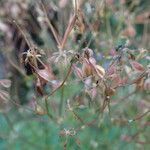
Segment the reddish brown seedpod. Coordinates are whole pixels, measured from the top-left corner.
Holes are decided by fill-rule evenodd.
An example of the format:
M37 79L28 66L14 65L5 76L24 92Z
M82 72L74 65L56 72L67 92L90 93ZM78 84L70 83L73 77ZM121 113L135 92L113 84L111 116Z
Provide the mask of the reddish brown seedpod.
M84 49L83 50L83 63L82 68L83 76L86 77L93 75L93 65L96 65L96 60L92 57L93 55L93 50L89 49L90 48L86 48Z
M98 74L99 76L104 77L105 73L105 71L103 67L99 65L96 65L96 70L97 68Z
M88 61L84 60L82 67L83 76L86 77L93 75L93 71L92 67Z
M84 52L83 53L83 59L84 57L83 63L82 70L84 77L91 76L99 76L97 77L103 78L104 74L105 76L105 71L103 67L99 65L96 64L96 60L93 58L93 50L88 48L83 49Z

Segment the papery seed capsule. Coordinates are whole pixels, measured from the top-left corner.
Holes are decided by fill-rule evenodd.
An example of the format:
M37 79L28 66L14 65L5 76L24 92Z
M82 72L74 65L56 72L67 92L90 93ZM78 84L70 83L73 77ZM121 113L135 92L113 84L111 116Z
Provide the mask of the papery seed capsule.
M98 72L101 76L102 78L105 74L105 71L103 67L99 65L96 65L96 68Z
M92 67L90 66L91 65L86 62L84 62L82 68L83 76L86 77L91 76L93 71L92 72Z

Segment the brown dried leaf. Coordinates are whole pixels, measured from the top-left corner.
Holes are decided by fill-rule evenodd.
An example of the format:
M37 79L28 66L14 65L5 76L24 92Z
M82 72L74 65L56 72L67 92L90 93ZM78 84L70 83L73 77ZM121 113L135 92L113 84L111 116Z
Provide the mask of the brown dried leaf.
M43 69L42 70L38 70L37 75L38 73L39 78L45 81L46 82L50 81L49 72L48 74L47 70Z
M36 89L38 93L42 96L44 95L43 88L46 84L47 83L49 82L52 83L51 81L55 78L50 67L46 66L45 65L45 69L36 69L35 71L38 76L37 75Z
M52 78L53 80L54 78L53 74L50 68L49 67L45 67L45 69L37 69L36 72L40 80L41 81L45 83L50 82L51 82Z

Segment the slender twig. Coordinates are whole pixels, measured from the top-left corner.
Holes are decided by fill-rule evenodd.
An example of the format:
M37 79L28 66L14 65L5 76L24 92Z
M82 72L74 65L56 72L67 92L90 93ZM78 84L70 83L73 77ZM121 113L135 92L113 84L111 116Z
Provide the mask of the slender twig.
M134 90L134 91L130 93L122 98L118 100L117 104L122 102L126 100L131 96L137 92L137 90Z
M28 40L25 34L21 28L15 20L13 20L13 22L19 30L24 38L29 48L31 47L31 44Z
M75 1L75 9L74 7L75 11L75 14L77 14L78 10L78 4L77 0L73 0Z
M64 85L61 90L61 95L59 109L59 115L61 116L63 111L63 107L64 97Z
M149 113L150 113L150 110L147 110L146 112L138 116L131 120L136 121L141 119Z
M26 75L21 69L21 68L14 63L7 54L6 56L8 60L8 61L13 68L14 66L14 70L15 68L21 75L25 77Z
M67 74L62 83L49 94L45 97L47 97L51 96L64 85L69 76L72 71L72 64L71 64L68 70Z
M135 142L139 144L143 145L147 144L148 146L150 143L150 141L145 142L147 141L142 141L136 140Z
M72 112L77 119L78 120L84 125L85 125L84 121L73 109Z
M59 48L61 44L61 43L55 30L51 22L48 17L46 9L43 3L42 2L41 0L41 5L43 9L45 15L46 21L48 24L48 25L51 30L58 45Z
M60 49L63 50L68 38L68 37L74 26L78 15L79 5L79 4L78 0L74 0L74 6L75 4L74 8L75 6L74 11L74 13L69 22L66 30L62 40Z
M63 50L65 45L67 41L67 39L70 33L74 26L77 16L78 15L74 14L71 19L68 25L64 35L63 39L61 43L60 49Z
M22 107L22 105L11 99L8 100L13 104L18 107L21 107L29 111L34 112L34 110L26 106L24 107Z
M53 115L50 113L48 103L47 96L45 99L45 105L48 117L51 119L54 119Z

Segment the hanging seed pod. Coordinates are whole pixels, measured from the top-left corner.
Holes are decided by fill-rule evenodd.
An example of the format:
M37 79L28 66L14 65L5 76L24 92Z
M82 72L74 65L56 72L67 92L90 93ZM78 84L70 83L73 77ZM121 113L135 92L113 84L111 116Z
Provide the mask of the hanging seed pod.
M105 73L105 71L103 67L99 65L96 65L97 72L100 77L104 77Z
M83 76L86 77L93 75L93 66L97 65L96 64L96 60L92 57L93 55L93 50L86 47L86 48L83 49L83 55L82 53L83 57L83 63L82 68Z
M86 61L84 61L82 67L83 76L86 77L91 76L93 72L92 69L91 65Z

